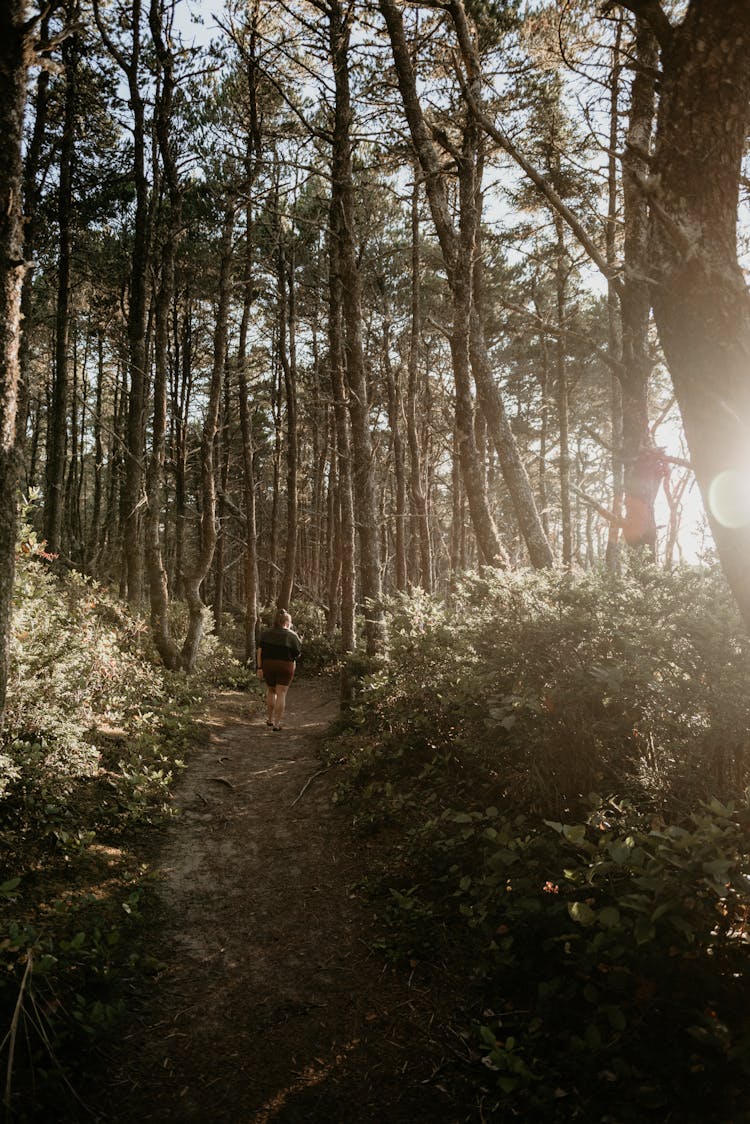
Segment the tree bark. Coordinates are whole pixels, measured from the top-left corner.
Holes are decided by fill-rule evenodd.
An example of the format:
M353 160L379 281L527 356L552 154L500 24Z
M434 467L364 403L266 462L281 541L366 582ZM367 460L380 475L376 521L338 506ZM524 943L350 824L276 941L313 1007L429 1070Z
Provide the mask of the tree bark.
M381 582L380 532L375 490L369 410L368 382L362 339L362 310L361 281L355 244L355 219L351 129L353 117L349 81L349 48L351 9L346 12L340 0L328 0L329 39L335 86L334 126L332 140L332 173L331 206L337 213L337 220L330 233L337 242L338 267L340 271L345 364L352 432L352 451L353 485L357 500L357 529L360 548L361 593L364 604L366 649L370 656L382 650L385 640L385 630Z
M395 528L394 532L396 571L396 590L403 591L407 589L406 518L406 472L401 420L402 412L401 374L394 371L390 355L390 323L386 313L383 320L383 362L385 375L388 409L389 426L391 434L391 447L395 480Z
M9 0L0 7L0 134L3 140L0 150L0 723L5 707L7 684L17 528L16 499L17 471L16 426L19 378L18 350L19 346L21 292L26 267L23 259L22 192L22 145L27 73L31 52L25 25L26 5L22 0Z
M182 195L170 131L175 83L174 61L165 39L159 0L151 0L149 17L152 36L161 72L161 85L155 109L155 128L167 190L168 206L162 222L163 234L160 277L154 312L154 364L152 446L146 474L145 555L149 589L151 630L155 646L165 666L171 669L178 668L180 661L179 649L171 635L169 617L169 584L163 557L161 531L164 503L164 484L167 426L168 378L168 344L175 284L175 260L181 228Z
M747 133L750 101L750 6L746 0L692 0L681 24L671 28L655 15L652 27L662 46L660 96L652 173L645 185L651 204L649 249L652 305L658 330L682 415L693 467L707 510L719 558L746 625L750 628L750 498L748 494L748 431L750 427L750 297L737 257L736 230L740 174Z
M559 469L562 546L562 565L569 569L573 563L573 546L570 477L571 471L569 408L569 392L564 338L561 331L557 337L555 349L555 376L559 439ZM564 329L566 305L567 261L563 222L558 213L552 213L557 237L556 247L555 280L556 315L558 327Z
M64 40L62 52L65 81L64 120L60 154L57 211L59 238L55 324L55 357L52 390L47 422L47 434L43 533L49 553L57 554L61 551L66 456L69 367L69 310L73 221L72 177L75 147L77 47L73 36Z
M297 564L298 491L297 482L298 449L296 376L295 317L294 262L287 263L283 231L278 229L278 336L279 356L283 375L286 416L286 502L287 508L284 565L278 597L278 607L288 610L291 604Z
M621 378L623 487L625 508L622 534L629 547L645 547L653 559L656 552L656 526L654 506L662 476L652 470L658 463L649 426L648 388L652 367L648 337L650 317L648 226L648 206L641 184L647 175L655 109L655 79L658 63L658 46L650 26L642 18L636 21L636 70L632 84L623 177L624 275L620 294L622 363Z
M356 580L354 503L353 499L350 422L347 403L348 398L344 368L344 350L342 316L342 281L339 258L339 240L336 229L341 219L339 208L332 195L330 206L329 269L329 358L336 436L336 473L338 489L338 524L336 537L339 544L340 570L342 648L344 652L353 652L356 648L355 609ZM329 583L329 600L333 586Z
M147 340L147 302L150 250L150 224L149 187L146 172L146 119L141 70L142 45L141 40L142 0L131 0L128 21L132 30L132 42L129 57L115 43L101 19L98 0L94 0L94 13L101 36L108 50L124 74L128 85L130 109L133 115L133 172L135 188L135 203L127 314L127 331L129 355L129 388L124 482L122 487L124 583L128 602L137 609L141 602L143 578L143 555L141 502L143 498Z
M411 204L411 314L408 359L408 378L406 408L407 438L409 453L409 486L412 515L412 542L417 548L409 552L416 558L411 567L412 573L417 572L418 576L414 583L428 592L432 591L432 555L426 497L423 481L423 467L417 420L417 406L419 395L419 354L421 330L421 279L418 169L415 164Z
M222 227L220 247L220 270L218 286L218 298L213 345L213 360L208 403L202 431L200 453L201 499L200 541L193 564L185 576L185 593L189 614L187 631L181 652L181 665L189 671L194 665L204 627L205 607L200 592L201 586L211 567L217 538L216 517L216 493L213 450L218 426L224 368L227 350L229 309L232 275L232 241L234 222L234 202L229 200L227 206Z

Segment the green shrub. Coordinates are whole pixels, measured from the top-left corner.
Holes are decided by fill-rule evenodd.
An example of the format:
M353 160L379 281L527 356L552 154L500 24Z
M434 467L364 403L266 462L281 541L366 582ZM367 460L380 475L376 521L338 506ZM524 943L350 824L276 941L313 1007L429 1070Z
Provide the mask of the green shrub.
M0 752L0 841L4 862L0 879L0 1016L6 1028L16 1012L18 1034L4 1039L1 1063L12 1088L14 1120L50 1118L70 1093L66 1078L85 1065L86 1044L111 1027L122 1011L122 979L139 970L138 929L133 925L148 876L138 829L160 823L172 810L170 789L183 755L199 737L194 718L205 687L237 674L238 664L212 634L205 638L194 674L167 672L156 657L146 625L105 589L73 572L49 568L38 540L27 530L18 553L8 705ZM174 607L174 622L179 629L181 606Z
M520 800L552 813L574 804L591 791L612 788L661 804L677 799L689 804L703 796L729 797L750 783L750 644L722 579L715 572L687 569L670 574L647 566L627 578L596 571L579 577L558 573L488 573L466 577L449 607L423 595L395 600L391 608L389 661L362 688L361 725L418 757L432 745L470 765L481 754L485 777L493 776L505 799Z
M662 1121L667 1111L692 1124L708 1119L737 1119L750 1069L747 950L750 909L750 811L742 794L749 780L750 681L747 639L720 575L699 569L667 574L645 565L626 577L550 573L469 575L449 606L422 595L395 599L389 615L390 658L366 678L330 752L349 760L348 778L336 794L362 828L379 833L382 869L371 872L365 887L380 907L382 952L423 972L453 976L471 1061L455 1078L462 1102L472 1095L486 1120L610 1120L623 1124ZM590 792L620 793L603 801Z

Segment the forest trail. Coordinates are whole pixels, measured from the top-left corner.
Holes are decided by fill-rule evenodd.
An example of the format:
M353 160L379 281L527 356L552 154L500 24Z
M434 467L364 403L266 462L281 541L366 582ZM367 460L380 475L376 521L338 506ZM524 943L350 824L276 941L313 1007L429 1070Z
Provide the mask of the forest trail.
M321 769L315 744L337 713L337 699L319 683L302 680L290 690L284 731L272 732L248 695L225 692L215 699L206 720L211 734L206 745L195 750L175 792L182 813L170 827L156 862L163 914L156 953L166 964L142 1010L138 1011L110 1068L106 1104L97 1119L104 1121L204 1122L208 1124L266 1124L274 1121L354 1124L458 1120L440 1086L440 1069L449 1051L438 1042L445 1032L428 990L389 970L372 948L369 910L352 888L368 869L365 845L353 838L349 819L331 800L337 769L331 769L304 785Z

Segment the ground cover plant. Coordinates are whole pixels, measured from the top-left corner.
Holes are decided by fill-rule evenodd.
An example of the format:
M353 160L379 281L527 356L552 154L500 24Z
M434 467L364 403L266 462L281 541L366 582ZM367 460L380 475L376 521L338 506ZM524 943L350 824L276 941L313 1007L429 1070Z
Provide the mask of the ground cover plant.
M356 823L380 839L384 865L363 886L378 906L384 954L430 976L447 972L466 1001L457 1017L466 1046L465 1065L454 1074L456 1085L491 1119L631 1121L741 1119L741 1096L750 1068L747 950L750 897L750 809L747 798L748 644L722 583L711 570L687 570L673 576L645 566L624 578L602 573L469 576L447 606L418 594L392 607L390 660L368 678L331 752L347 755L349 769L338 798L352 806Z
M51 568L36 537L26 527L18 557L10 688L0 755L0 913L0 1005L3 1027L4 1106L13 1119L22 1120L84 1092L78 1077L85 1069L89 1046L118 1022L130 979L155 967L157 951L144 945L138 920L149 884L148 851L159 826L170 813L170 788L188 749L200 735L195 723L203 691L229 676L233 683L247 675L214 636L205 641L198 675L167 673L155 658L144 622L130 615L117 597L76 573Z

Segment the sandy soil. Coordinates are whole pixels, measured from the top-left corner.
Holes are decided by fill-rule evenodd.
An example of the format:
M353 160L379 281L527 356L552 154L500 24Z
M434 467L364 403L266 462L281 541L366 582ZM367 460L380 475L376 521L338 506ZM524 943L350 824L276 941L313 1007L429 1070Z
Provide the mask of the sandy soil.
M450 1055L450 1029L428 989L389 969L371 948L373 925L369 907L354 888L369 866L365 845L354 838L345 812L332 803L336 767L306 783L321 769L315 743L336 713L336 702L318 683L301 681L290 689L285 730L271 732L251 696L228 692L217 698L208 716L210 739L192 758L176 792L182 814L170 828L156 863L160 879L160 917L157 952L167 965L124 1036L119 1055L112 1059L106 1099L96 1119L112 1122L168 1121L243 1124L272 1122L426 1122L471 1120L472 1114L452 1106L441 1086L441 1072Z

